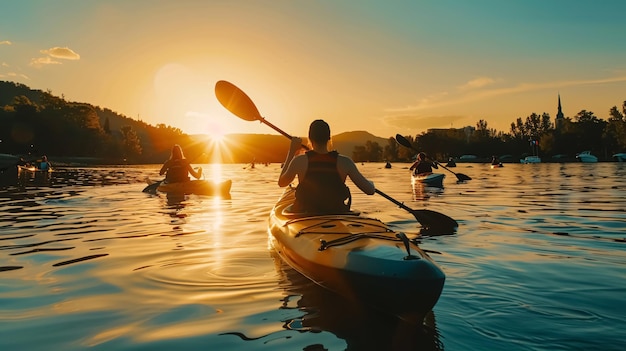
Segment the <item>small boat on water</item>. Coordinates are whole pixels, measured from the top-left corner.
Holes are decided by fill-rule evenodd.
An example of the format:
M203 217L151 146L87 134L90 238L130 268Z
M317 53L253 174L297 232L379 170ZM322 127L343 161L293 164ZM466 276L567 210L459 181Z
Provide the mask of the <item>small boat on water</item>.
M538 156L527 156L523 159L520 159L520 163L524 164L541 163L541 158Z
M291 206L295 200L295 188L288 187L270 212L269 223L270 243L283 260L293 268L317 284L349 299L364 303L407 320L420 320L434 307L444 287L445 275L425 251L403 233L397 232L380 220L363 216L356 212L316 215L290 212Z
M626 162L626 153L617 153L613 155L612 154L612 158L619 162Z
M585 163L596 163L598 162L598 158L589 151L584 151L576 155L576 158L582 162Z
M166 183L161 181L156 190L166 193L179 194L213 195L223 195L221 196L229 195L232 184L232 180L227 180L220 182L216 182L200 179L202 180L192 180L184 182ZM152 185L157 182L147 179L146 181L148 185Z
M439 173L422 173L418 174L412 174L412 180L413 184L422 184L426 186L439 187L443 187L443 181L445 177L445 174Z
M497 163L496 164L492 164L489 166L493 169L494 168L499 168L503 167L503 164L501 163Z

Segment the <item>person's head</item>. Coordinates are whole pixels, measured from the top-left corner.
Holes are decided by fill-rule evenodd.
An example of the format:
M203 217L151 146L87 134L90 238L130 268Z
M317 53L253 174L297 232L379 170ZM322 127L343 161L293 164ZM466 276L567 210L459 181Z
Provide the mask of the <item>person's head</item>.
M420 152L418 155L418 160L421 160L422 161L426 159L426 154L424 152Z
M45 162L47 162L47 156L43 155L45 156L42 156L42 160Z
M325 145L330 139L330 128L328 124L324 121L320 119L313 121L310 125L309 129L309 133L308 137L310 142L312 143Z
M172 147L170 159L183 159L184 157L183 151L180 145L176 144Z

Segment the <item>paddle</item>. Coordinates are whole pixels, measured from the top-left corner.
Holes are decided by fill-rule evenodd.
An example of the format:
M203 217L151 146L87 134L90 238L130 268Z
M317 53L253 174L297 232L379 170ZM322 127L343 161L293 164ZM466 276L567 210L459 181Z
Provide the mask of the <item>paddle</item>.
M157 181L153 182L155 183L150 184L143 189L142 192L146 193L155 194L157 190L158 187L165 179Z
M257 108L251 99L240 89L231 83L226 81L221 80L216 83L215 89L215 93L218 100L224 107L236 116L247 121L259 121L267 125L287 138L293 138L288 134L269 122L261 116ZM448 233L458 227L458 223L453 219L441 213L429 210L415 210L408 207L376 188L375 192L412 214L421 225L430 231L444 232ZM309 148L303 145L305 149Z
M417 152L418 150L412 146L411 142L401 135L400 134L396 134L396 141L400 144ZM456 173L452 171L440 163L436 161L433 161L439 166L440 166L455 175L459 181L462 181L471 180L472 178L462 173Z

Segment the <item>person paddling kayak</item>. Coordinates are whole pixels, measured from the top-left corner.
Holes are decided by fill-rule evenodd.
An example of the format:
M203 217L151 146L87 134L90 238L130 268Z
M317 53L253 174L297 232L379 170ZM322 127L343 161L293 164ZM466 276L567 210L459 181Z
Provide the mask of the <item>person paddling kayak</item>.
M301 137L292 137L289 151L278 181L279 187L286 187L298 176L298 184L295 195L296 199L291 210L295 212L320 213L342 213L350 210L351 198L349 188L345 185L345 181L348 176L357 187L366 194L373 195L376 190L373 183L365 178L360 172L353 161L348 157L340 154L336 151L329 151L330 127L324 120L315 120L310 125L308 138L312 149L303 154L295 155L303 148Z
M159 173L161 175L166 174L165 181L168 183L184 182L189 181L189 173L198 180L202 175L202 168L198 168L198 172L193 168L190 163L185 157L182 149L180 145L176 144L172 148L170 157L163 165Z
M410 166L409 170L414 170L414 175L416 175L428 173L432 173L433 168L438 169L438 168L437 164L426 160L426 155L424 152L420 152L417 157L417 160Z

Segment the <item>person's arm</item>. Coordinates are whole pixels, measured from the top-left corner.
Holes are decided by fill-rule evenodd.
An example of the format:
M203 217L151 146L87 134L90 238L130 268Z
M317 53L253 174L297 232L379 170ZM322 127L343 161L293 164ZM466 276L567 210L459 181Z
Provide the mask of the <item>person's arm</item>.
M357 187L363 192L368 195L373 195L376 189L372 181L370 181L366 178L362 174L358 169L355 163L349 158L340 154L338 161L341 162L341 167L345 170L346 174Z
M188 164L188 171L194 178L199 179L202 175L202 168L200 167L199 166L197 172L196 169L193 168L189 162Z
M170 163L166 161L161 168L159 172L159 175L161 175L165 174L168 168L168 163Z
M290 184L295 178L298 172L300 161L294 162L294 158L297 152L301 149L302 145L302 139L298 137L292 137L290 147L284 165L282 169L278 180L278 184L280 187L284 187Z

